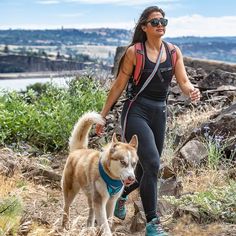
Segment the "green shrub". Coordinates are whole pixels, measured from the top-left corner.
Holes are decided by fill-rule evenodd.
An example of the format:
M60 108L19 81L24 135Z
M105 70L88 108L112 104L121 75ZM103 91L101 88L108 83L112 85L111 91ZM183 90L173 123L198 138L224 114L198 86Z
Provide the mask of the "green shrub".
M31 85L29 85L26 87L26 91L33 90L35 92L36 92L37 95L41 95L41 94L46 92L49 82L45 83L40 83L38 82Z
M212 188L208 191L196 193L191 195L191 194L184 195L178 199L172 196L164 197L170 203L179 208L189 207L194 209L198 209L202 222L209 222L218 220L222 220L226 222L236 223L236 183L232 182L227 185L223 187L216 187Z
M7 144L18 143L23 141L35 146L46 151L54 151L64 149L67 147L68 139L74 124L83 113L90 110L99 111L102 107L105 97L105 90L93 79L87 77L83 77L72 81L68 84L68 88L60 88L52 84L48 84L40 94L31 89L24 93L11 92L5 93L0 98L0 144Z

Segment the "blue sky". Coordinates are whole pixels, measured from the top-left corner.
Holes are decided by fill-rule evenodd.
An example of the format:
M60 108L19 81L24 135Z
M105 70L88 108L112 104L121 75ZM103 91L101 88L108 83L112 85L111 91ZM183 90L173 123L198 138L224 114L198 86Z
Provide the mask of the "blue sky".
M57 29L62 27L67 28L90 28L101 27L118 28L133 29L138 19L140 14L145 7L152 5L158 5L166 12L166 16L169 20L166 36L219 36L236 36L236 0L161 0L157 1L147 0L58 0L0 0L0 29L6 29L10 28L15 29Z

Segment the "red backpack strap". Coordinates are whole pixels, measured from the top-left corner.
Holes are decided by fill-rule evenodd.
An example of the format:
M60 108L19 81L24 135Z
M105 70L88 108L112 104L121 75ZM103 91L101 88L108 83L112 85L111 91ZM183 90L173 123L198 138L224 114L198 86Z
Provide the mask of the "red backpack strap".
M135 48L136 60L136 64L133 76L133 80L135 85L137 85L140 79L142 70L143 70L145 62L144 47L143 43L139 42L135 44L134 43Z
M175 73L175 67L177 59L177 53L175 45L171 43L167 42L166 42L169 52L171 56L172 72L173 76Z

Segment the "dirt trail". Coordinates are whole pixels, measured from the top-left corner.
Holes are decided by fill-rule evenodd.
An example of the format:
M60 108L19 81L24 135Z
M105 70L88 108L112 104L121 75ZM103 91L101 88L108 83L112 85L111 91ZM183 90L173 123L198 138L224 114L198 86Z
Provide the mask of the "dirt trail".
M71 229L68 231L64 231L60 228L62 216L62 194L60 188L55 188L55 183L48 181L46 181L40 176L31 177L31 179L26 179L25 174L17 172L11 178L0 174L0 197L4 196L15 195L22 199L24 211L19 232L21 232L22 227L27 231L22 235L35 236L95 236L99 236L92 229L88 230L86 227L86 222L88 214L88 207L86 197L82 192L78 194L71 207L71 224L70 222ZM227 236L236 235L236 224L228 224L220 222L209 224L198 224L185 220L176 220L170 217L162 218L163 225L170 235L175 236ZM135 192L129 196L127 204L128 213L126 218L123 222L117 219L114 219L113 236L140 236L145 235L144 230L141 232L131 233L130 228L131 223L134 212L133 201L137 199L139 193ZM67 157L61 155L59 156L55 156L55 162L51 163L55 168L57 165L57 173L61 175L66 158ZM9 160L15 153L7 151L0 150L1 161L4 159Z
M56 189L52 189L45 187L41 185L33 185L28 188L27 194L25 194L23 198L25 203L26 217L33 219L41 225L43 225L47 228L53 229L57 232L48 232L48 234L53 235L77 235L83 231L85 231L84 235L90 234L92 230L86 230L86 224L88 213L88 209L87 200L85 196L82 192L78 194L71 207L70 216L71 221L70 224L71 229L67 232L62 232L60 227L61 223L62 213L62 195L60 190ZM114 219L114 225L113 229L114 235L128 235L126 236L136 235L134 236L144 235L144 232L135 233L131 233L129 229L130 228L131 220L133 213L133 207L131 202L129 201L127 206L128 210L128 214L127 217L123 222L118 219Z
M62 211L62 195L60 190L47 188L41 185L32 185L24 196L25 206L27 216L37 222L38 224L36 228L30 231L29 236L41 236L45 235L58 236L96 236L100 234L95 233L94 229L86 229L86 222L88 214L88 207L86 197L82 192L78 194L71 207L70 225L71 229L68 231L63 231L60 226L61 225ZM186 220L180 220L176 221L170 218L163 223L164 228L169 232L170 236L214 236L230 236L236 235L236 225L213 223L208 225L191 223ZM126 219L122 221L116 218L114 219L113 236L141 236L145 235L144 230L141 232L132 233L130 230L131 221L134 214L133 200L136 198L135 192L128 201L127 208L128 213ZM40 227L43 227L40 234Z

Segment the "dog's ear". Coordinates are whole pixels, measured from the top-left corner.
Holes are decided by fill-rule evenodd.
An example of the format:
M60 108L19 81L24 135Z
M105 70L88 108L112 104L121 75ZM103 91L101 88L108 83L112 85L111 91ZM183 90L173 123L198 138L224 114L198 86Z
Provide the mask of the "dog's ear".
M116 133L114 133L112 137L112 142L114 143L118 143L117 136L116 138Z
M111 154L115 153L116 149L116 147L119 145L116 143L112 143L110 150L110 151Z
M129 144L135 148L136 150L138 147L138 139L137 135L133 135L129 143Z
M116 146L120 145L119 144L119 142L116 137L116 133L114 133L112 137L112 142L110 150L110 153L113 154L116 150Z

